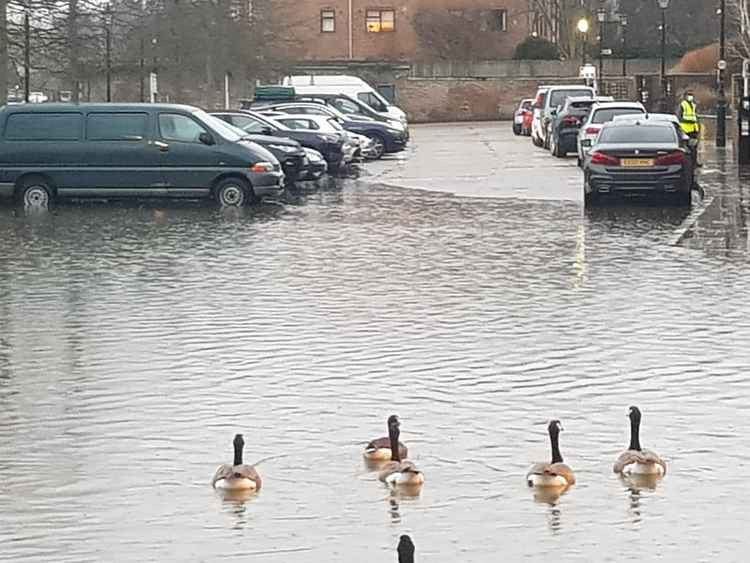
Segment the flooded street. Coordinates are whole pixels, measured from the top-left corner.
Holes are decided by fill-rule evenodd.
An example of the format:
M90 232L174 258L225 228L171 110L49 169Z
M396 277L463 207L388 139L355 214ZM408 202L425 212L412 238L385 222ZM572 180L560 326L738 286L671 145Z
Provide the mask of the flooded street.
M258 561L276 563L395 561L399 535L410 533L420 562L567 561L739 561L750 544L746 529L750 411L750 266L746 215L748 199L729 164L711 155L704 169L706 198L689 210L640 206L582 210L580 174L573 159L557 160L510 133L508 124L414 126L411 154L369 165L365 177L336 182L284 203L270 202L232 214L204 204L171 203L62 205L47 214L28 216L5 204L0 215L0 561ZM365 466L361 455L367 441L386 434L386 417L394 412L401 417L401 437L427 478L420 496L394 496ZM655 489L632 489L611 473L615 457L629 444L628 406L643 410L642 443L665 457L670 471ZM550 460L547 421L562 420L561 451L579 482L559 499L535 497L523 477L531 462ZM250 500L223 499L209 484L217 465L231 461L234 433L244 433L247 461L259 463L264 488Z

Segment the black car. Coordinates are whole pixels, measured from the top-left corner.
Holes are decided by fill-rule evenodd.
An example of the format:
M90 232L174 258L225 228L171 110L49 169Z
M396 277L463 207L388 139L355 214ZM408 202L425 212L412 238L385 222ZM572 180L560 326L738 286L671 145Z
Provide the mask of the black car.
M570 152L577 152L577 140L580 127L584 123L594 104L604 101L612 101L612 98L571 97L566 99L565 103L559 112L552 116L550 134L550 152L555 156L561 158L565 156Z
M666 196L679 205L690 206L693 181L693 167L688 151L684 148L674 127L670 122L644 120L634 123L626 122L622 123L610 122L603 125L597 140L584 162L584 198L586 206L594 205L603 195L616 194L628 196L659 195Z
M223 122L194 107L164 104L87 104L26 104L4 106L0 112L0 191L16 197L24 206L47 206L57 198L70 197L122 198L137 197L213 198L222 205L240 206L268 195L277 195L283 192L283 172L276 158L262 147L246 141Z
M243 140L252 142L264 148L273 154L281 165L285 175L286 184L289 185L297 181L307 165L307 157L305 150L300 143L289 138L268 136L264 135L249 134L238 127L228 124L226 124L236 130Z
M385 153L395 153L404 150L407 143L407 139L404 127L392 125L388 123L357 114L343 114L334 107L322 103L304 102L285 102L277 103L256 104L255 109L259 112L272 111L293 114L328 116L335 118L345 130L365 136L373 141L373 158L379 158Z
M329 170L335 170L339 168L344 157L343 148L345 139L343 134L325 133L320 133L309 131L292 130L278 123L271 119L252 111L246 110L219 110L211 113L220 119L237 127L250 134L258 134L275 137L292 139L298 142L304 147L311 148L321 153L326 160Z

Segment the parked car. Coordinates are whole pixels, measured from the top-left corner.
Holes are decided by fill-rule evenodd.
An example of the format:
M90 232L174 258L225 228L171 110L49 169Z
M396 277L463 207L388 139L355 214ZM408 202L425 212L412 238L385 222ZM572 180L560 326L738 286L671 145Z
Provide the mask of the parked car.
M293 101L285 97L277 101L282 102L291 102L289 101L318 103L331 106L346 115L352 116L352 119L358 119L361 115L377 121L383 122L393 129L405 133L407 141L409 136L408 128L408 124L398 119L393 118L377 112L364 103L353 97L342 93L317 93L314 95L296 95ZM250 100L241 100L242 108L253 109L264 106L271 102L266 95L262 99Z
M218 110L211 114L226 122L238 127L248 133L265 135L296 140L304 147L311 148L321 153L327 161L329 171L337 170L344 158L343 146L345 138L343 134L300 130L296 131L276 122L272 119L254 112L246 110Z
M532 107L534 100L530 99L525 99L520 102L518 109L514 112L513 125L512 124L514 135L520 135L524 134L524 123L527 115L532 115Z
M253 143L245 141L221 121L195 107L163 104L63 104L52 103L7 106L0 109L0 190L16 197L22 204L44 206L60 197L168 197L213 198L221 204L237 206L283 192L284 175L277 159L265 149Z
M224 124L231 128L244 140L252 142L264 148L273 154L280 163L285 175L285 184L290 185L295 183L304 171L308 163L306 153L304 149L299 142L287 138L262 135L249 134L242 129L228 123Z
M406 136L403 129L392 128L384 122L356 114L343 114L335 108L323 103L301 102L272 103L262 106L257 106L256 111L263 113L269 111L282 112L288 114L293 114L327 116L337 119L342 126L347 132L362 135L371 140L372 148L363 145L363 154L369 158L380 158L386 153L400 152L406 145Z
M583 162L591 147L594 143L603 125L611 121L616 116L620 115L645 114L646 112L645 107L639 102L609 102L607 103L600 103L593 106L586 121L580 126L577 142L578 162L580 167Z
M294 131L310 131L322 133L343 135L345 140L343 145L344 159L344 163L348 163L362 156L359 139L350 136L334 118L326 116L302 115L276 114L272 117L274 121Z
M283 84L287 86L293 86L298 94L307 95L315 95L320 93L335 94L344 93L357 99L377 112L402 122L406 123L406 115L404 111L387 100L375 89L359 77L343 75L299 75L284 77Z
M536 130L537 138L534 143L545 148L549 148L551 125L552 120L560 110L564 104L566 99L570 97L587 97L591 98L595 97L595 92L594 88L583 85L556 85L547 87L545 95L543 98L539 114L539 122Z
M595 98L583 97L569 97L557 115L552 118L549 145L550 151L554 156L562 158L568 153L577 151L577 140L579 129L588 116L594 103L599 103L613 101L612 97L599 97Z
M605 123L584 163L584 198L586 206L594 205L603 195L620 194L629 196L664 195L674 200L677 204L687 206L691 205L691 189L693 182L693 169L688 151L681 145L679 137L673 125L667 121L646 120L633 123Z
M328 167L323 155L314 149L304 148L306 155L307 164L300 174L299 179L301 181L313 181L318 180L327 173Z

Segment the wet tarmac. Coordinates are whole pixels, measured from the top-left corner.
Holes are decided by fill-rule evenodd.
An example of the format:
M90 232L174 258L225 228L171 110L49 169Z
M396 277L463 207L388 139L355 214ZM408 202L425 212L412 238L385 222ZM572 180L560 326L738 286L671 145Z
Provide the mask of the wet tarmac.
M0 561L260 561L291 563L317 561L394 562L400 534L410 533L422 562L567 561L737 561L749 544L745 529L749 414L750 314L746 185L726 157L707 151L703 177L705 200L696 195L693 210L639 204L583 211L579 173L573 159L558 161L513 135L505 123L413 127L413 146L407 154L368 164L360 176L306 188L286 200L237 211L177 202L63 204L45 214L0 207ZM391 494L361 460L364 443L385 433L385 420L391 412L401 415L403 440L427 478L419 495ZM654 487L624 483L611 473L612 462L628 442L627 409L635 403L644 411L642 442L666 458L670 473ZM529 464L549 458L546 421L562 419L561 450L579 482L562 496L536 495L523 482ZM257 461L264 483L259 495L224 499L208 485L217 465L230 461L234 433L244 432L248 461Z

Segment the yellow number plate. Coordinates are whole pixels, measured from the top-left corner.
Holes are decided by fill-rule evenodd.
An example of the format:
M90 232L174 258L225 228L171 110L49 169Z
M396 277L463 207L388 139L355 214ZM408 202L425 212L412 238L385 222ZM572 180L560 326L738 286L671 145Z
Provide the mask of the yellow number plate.
M642 158L632 158L628 159L622 159L621 163L623 167L650 167L654 166L654 159Z

